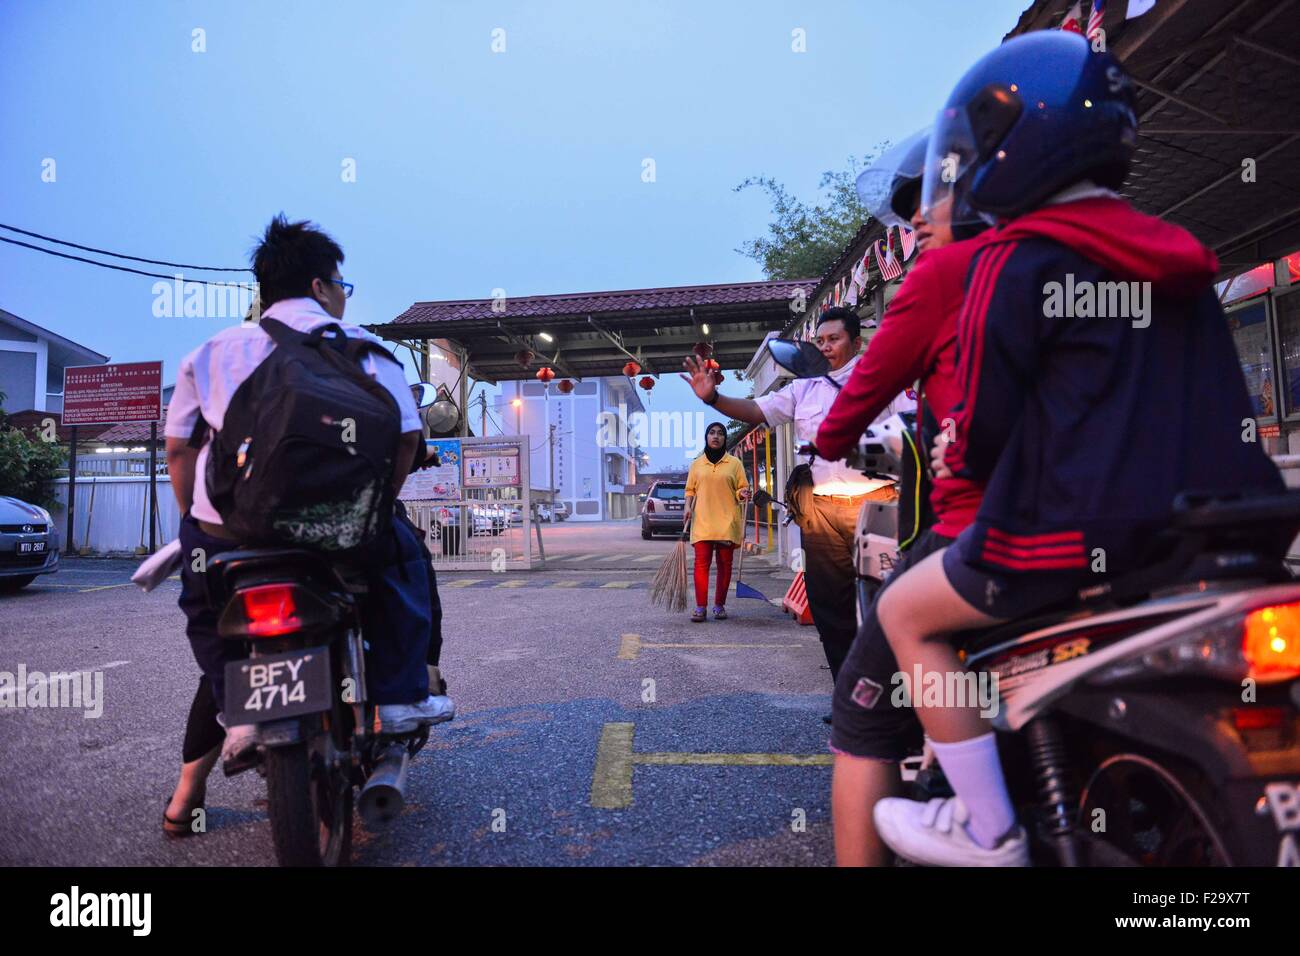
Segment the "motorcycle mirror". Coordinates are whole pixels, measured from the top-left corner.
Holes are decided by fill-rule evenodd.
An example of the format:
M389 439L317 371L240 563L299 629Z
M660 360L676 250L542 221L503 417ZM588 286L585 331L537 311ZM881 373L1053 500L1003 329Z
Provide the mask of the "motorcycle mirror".
M437 387L425 380L411 386L413 397L415 398L418 408L425 408L431 406L438 398Z
M775 362L798 378L818 378L830 371L830 363L817 347L810 342L804 341L797 342L778 338L768 340L768 350Z
M439 398L426 408L422 413L422 419L433 435L445 434L453 428L459 419L459 413L455 404L450 400L443 398Z

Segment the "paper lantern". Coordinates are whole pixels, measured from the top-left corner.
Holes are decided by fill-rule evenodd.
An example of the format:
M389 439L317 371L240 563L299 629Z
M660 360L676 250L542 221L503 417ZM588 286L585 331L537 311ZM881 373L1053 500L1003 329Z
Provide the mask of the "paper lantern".
M636 361L628 361L623 367L623 374L627 377L631 378L637 375L641 371L641 367Z
M693 352L700 360L710 360L713 353L713 346L707 342L698 342L693 347Z
M548 366L543 366L536 372L536 378L544 384L548 384L551 380L555 378L555 372Z
M557 386L558 391L563 394L568 394L574 389L574 383L567 379L558 381Z
M648 375L642 377L639 382L640 387L647 391L651 390L655 384L655 379Z
M526 368L532 363L535 358L535 353L529 349L522 349L515 354L515 361L522 367Z

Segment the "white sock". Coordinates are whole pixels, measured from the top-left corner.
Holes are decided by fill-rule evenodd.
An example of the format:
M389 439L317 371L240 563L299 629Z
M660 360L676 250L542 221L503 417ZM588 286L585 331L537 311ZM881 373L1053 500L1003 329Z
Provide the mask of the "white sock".
M952 743L932 742L932 747L948 781L956 794L964 803L970 814L966 827L968 833L979 846L989 850L1017 823L1014 809L1011 803L999 761L995 732L990 732L978 737Z

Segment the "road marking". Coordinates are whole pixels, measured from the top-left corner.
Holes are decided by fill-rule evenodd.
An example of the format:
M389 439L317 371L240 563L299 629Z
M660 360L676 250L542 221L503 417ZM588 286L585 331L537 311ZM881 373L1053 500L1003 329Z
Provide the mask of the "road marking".
M634 556L630 554L618 554L614 555L610 555L602 560L609 562L628 559Z
M626 589L631 587L635 583L631 581L610 581L600 585L600 589Z
M89 675L129 664L129 661L119 660L96 666L75 671L56 670L43 672L37 671L29 671L29 677L27 683L28 690L39 685L48 685L51 676L58 676L62 678L73 676ZM0 689L0 702L9 707L13 702L11 698L16 698L19 688L15 686ZM30 680L30 673L43 673L41 680Z
M706 753L672 752L638 753L634 751L634 723L604 723L598 745L589 800L590 806L601 809L625 809L633 804L633 772L636 765L737 766L797 766L820 767L833 765L833 754L743 753Z
M562 588L572 588L580 586L583 582L572 580L564 580L562 581L558 581L551 585L551 587Z
M439 586L450 588L463 588L482 583L484 579L463 579L448 582Z
M523 579L509 579L493 585L494 588L520 588L525 587L527 582Z
M592 553L588 554L575 556L557 556L556 560L581 561L589 560L601 557L603 553Z
M79 589L79 593L87 593L95 591L132 586L132 582L128 581L123 583L89 587Z
M649 562L659 560L663 560L664 555L651 554L636 558L635 561L639 563L642 562Z
M651 642L642 640L639 634L627 633L621 635L617 660L636 661L641 650L648 649L728 649L751 648L769 648L786 649L803 647L803 644L739 643L683 643Z

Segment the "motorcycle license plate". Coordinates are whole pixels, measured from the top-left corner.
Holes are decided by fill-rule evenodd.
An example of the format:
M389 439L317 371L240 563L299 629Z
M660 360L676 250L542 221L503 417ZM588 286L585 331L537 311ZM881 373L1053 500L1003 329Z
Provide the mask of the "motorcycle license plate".
M225 718L228 726L262 723L327 710L331 705L330 666L328 649L323 646L230 662L226 664Z

